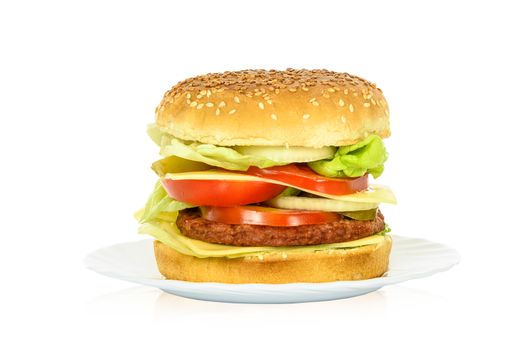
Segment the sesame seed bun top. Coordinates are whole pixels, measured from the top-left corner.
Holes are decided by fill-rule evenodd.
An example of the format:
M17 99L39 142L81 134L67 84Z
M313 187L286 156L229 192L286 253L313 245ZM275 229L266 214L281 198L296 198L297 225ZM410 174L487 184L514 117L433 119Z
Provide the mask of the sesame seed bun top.
M390 134L388 105L380 89L373 84L361 78L344 73L338 73L325 70L303 70L287 69L286 71L266 70L248 70L208 74L190 78L179 83L166 93L156 111L156 121L160 129L181 139L226 146L245 145L302 146L309 147L340 146L356 143L370 134L375 134L387 138Z

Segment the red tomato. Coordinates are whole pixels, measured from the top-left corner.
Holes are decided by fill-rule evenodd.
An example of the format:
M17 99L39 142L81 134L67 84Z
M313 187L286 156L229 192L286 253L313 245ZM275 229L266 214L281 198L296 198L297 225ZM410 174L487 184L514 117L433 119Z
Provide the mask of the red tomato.
M250 167L246 173L252 175L264 178L280 181L290 185L327 194L336 195L341 195L350 194L368 189L368 174L355 178L330 178L319 175L312 170L307 165L299 164L290 164L288 165L271 167L262 169L255 167Z
M276 196L285 189L285 186L261 182L251 181L211 180L182 180L162 179L162 183L169 196L179 201L195 205L224 206L231 206L242 205L261 202L272 198Z
M326 223L336 221L340 219L340 214L330 212L314 211L289 210L255 206L236 206L234 207L201 207L202 217L208 220L229 224L246 224L257 225L280 226L296 226Z

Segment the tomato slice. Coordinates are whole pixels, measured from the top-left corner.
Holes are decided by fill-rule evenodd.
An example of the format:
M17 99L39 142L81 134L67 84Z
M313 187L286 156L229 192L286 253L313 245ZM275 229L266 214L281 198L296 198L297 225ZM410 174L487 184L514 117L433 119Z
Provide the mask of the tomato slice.
M276 196L286 188L286 186L275 184L253 181L212 180L174 180L165 178L161 180L162 183L169 196L177 200L194 205L221 206L234 206L262 202L270 199Z
M330 178L319 175L312 170L305 164L290 164L288 165L265 168L250 167L246 173L252 175L264 178L280 181L290 185L310 190L333 195L344 195L362 191L368 189L368 174L355 178Z
M340 219L340 215L336 213L319 211L288 210L256 206L213 207L201 207L202 217L208 220L229 224L244 224L257 225L280 226L295 226L327 223L336 221Z

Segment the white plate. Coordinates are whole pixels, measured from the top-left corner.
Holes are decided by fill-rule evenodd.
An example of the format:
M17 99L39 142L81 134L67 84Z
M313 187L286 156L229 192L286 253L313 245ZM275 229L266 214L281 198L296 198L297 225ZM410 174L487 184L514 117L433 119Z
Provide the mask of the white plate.
M364 294L374 291L384 286L412 279L428 276L438 272L447 270L459 262L459 253L455 250L441 244L425 240L392 235L394 241L390 261L389 271L382 277L359 281L346 281L319 283L259 284L236 284L189 282L174 280L166 280L160 274L157 269L151 240L145 240L118 244L97 250L86 257L85 262L87 267L103 275L158 288L166 292L189 298L212 301L243 303L288 303L322 301L347 298Z

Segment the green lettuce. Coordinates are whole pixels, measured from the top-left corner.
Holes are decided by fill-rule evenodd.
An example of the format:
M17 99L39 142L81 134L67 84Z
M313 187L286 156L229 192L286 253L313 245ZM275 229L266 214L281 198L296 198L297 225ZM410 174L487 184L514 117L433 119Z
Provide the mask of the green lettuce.
M337 151L333 159L327 160L321 160L307 163L315 172L328 177L358 177L363 175L368 172L375 178L379 177L382 173L384 169L384 163L387 159L387 153L381 138L376 135L370 135L365 139L353 145L340 147Z
M212 166L218 167L230 170L245 171L251 166L262 168L270 167L280 165L284 165L287 163L279 163L263 157L251 155L244 155L231 148L218 146L211 144L204 144L196 142L186 143L176 138L164 136L162 137L160 154L165 157L174 156L208 164Z
M152 220L156 218L162 212L176 212L187 208L194 207L194 205L189 204L177 201L168 196L160 181L157 181L152 194L151 194L139 219L139 222L144 223Z
M147 133L153 142L159 146L161 146L162 140L164 136L164 133L155 125L157 124L149 124L147 127Z
M344 249L351 249L372 244L377 244L379 236L385 236L391 230L386 226L384 230L371 236L352 241L314 245L304 246L283 247L255 246L247 246L243 247L212 243L193 239L182 235L180 231L174 222L168 222L161 220L156 220L143 224L139 228L139 233L149 235L173 249L183 254L201 258L219 257L232 258L237 258L261 255L267 253L281 253L310 252L325 250Z
M278 162L262 156L243 154L233 148L180 140L159 130L155 125L149 125L148 133L152 140L160 146L160 154L165 157L174 156L230 170L245 171L251 166L262 168L289 164L285 162ZM365 139L353 145L339 147L332 158L307 163L317 173L329 177L357 177L369 173L376 178L380 176L384 169L383 165L387 158L387 153L381 138L376 135L370 135Z

